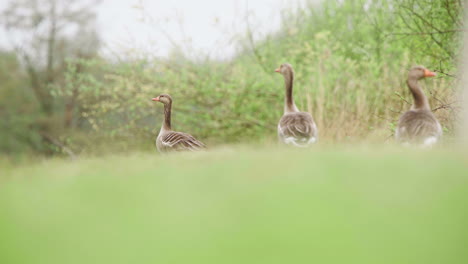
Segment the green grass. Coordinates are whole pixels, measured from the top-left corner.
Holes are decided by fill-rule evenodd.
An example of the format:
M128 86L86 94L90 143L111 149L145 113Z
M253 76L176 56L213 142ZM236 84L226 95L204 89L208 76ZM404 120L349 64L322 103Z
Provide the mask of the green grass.
M225 148L202 153L188 153L172 155L139 154L83 159L74 162L56 159L37 162L29 166L8 166L0 178L0 263L228 263L467 263L468 222L468 169L466 158L448 150L421 151L404 149L380 148L294 150L269 147L256 150L249 148Z

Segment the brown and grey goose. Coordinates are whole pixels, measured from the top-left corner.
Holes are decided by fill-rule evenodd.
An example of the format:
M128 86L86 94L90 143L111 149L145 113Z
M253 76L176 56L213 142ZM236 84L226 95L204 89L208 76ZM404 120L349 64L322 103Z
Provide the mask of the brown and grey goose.
M424 94L421 87L419 85L418 81L426 77L431 77L436 75L436 74L421 66L415 66L410 70L407 81L407 84L414 99L414 103L411 109L403 114L400 118L398 124L395 134L395 137L397 141L403 144L408 145L414 144L424 146L431 146L438 142L442 134L442 129L440 124L434 115L431 111L428 100Z
M288 145L300 147L306 147L318 141L318 129L310 113L299 111L294 102L292 92L293 92L294 76L294 72L290 64L284 63L274 71L283 75L285 83L285 93L284 113L279 122L278 127L278 137L280 141Z
M157 97L151 100L161 102L164 106L164 120L161 129L157 138L156 139L156 146L159 152L178 151L183 151L188 150L192 151L201 150L206 148L204 144L195 138L191 135L186 133L173 131L171 127L171 116L172 98L166 94L162 94Z

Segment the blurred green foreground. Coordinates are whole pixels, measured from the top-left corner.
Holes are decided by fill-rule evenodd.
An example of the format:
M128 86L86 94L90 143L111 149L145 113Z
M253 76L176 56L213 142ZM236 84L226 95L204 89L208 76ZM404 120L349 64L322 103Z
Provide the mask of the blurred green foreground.
M155 154L135 154L123 156L83 159L73 162L62 160L48 160L25 167L5 167L0 178L0 263L48 263L269 263L468 263L468 173L467 158L444 150L425 152L394 149L326 150L282 150L270 148L261 150L243 149L220 149L202 153L190 153L162 156Z

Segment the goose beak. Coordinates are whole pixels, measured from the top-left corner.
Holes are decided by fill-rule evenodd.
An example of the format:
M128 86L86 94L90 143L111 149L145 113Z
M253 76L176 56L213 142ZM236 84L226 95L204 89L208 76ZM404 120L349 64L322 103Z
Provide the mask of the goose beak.
M424 77L431 77L436 76L436 73L434 72L428 71L430 70L425 69L424 73Z
M152 101L160 101L159 98L159 96L155 98L152 98Z
M280 73L280 68L276 68L278 69L275 69L275 72Z

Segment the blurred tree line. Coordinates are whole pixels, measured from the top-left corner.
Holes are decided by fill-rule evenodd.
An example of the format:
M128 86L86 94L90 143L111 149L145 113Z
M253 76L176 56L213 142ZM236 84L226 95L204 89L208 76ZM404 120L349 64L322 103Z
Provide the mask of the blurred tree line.
M228 62L206 61L194 62L180 54L173 54L166 58L155 58L148 53L147 59L112 60L98 56L100 41L96 23L95 1L37 0L10 1L2 13L1 25L7 30L12 49L0 51L0 152L11 154L19 153L66 154L93 153L102 150L120 150L153 149L153 140L162 119L161 111L149 98L164 92L172 93L174 100L175 129L186 130L211 143L269 140L274 138L276 123L281 113L283 91L281 78L271 72L282 62L290 62L295 66L297 77L297 93L302 95L298 103L303 110L311 111L318 120L323 138L339 141L354 137L369 138L376 126L381 128L377 138L386 138L400 111L408 108L404 84L405 72L411 65L422 64L444 75L430 87L431 104L438 112L445 129L450 131L458 111L454 92L460 46L461 33L465 30L462 20L464 2L456 0L375 0L325 1L319 6L314 5L292 12L282 11L283 23L281 30L258 42L253 42L254 28L249 27L246 37L240 41L242 48L238 56Z
M2 126L0 137L0 149L4 152L11 153L21 151L30 151L50 154L58 151L65 151L72 155L74 154L66 145L61 138L65 130L72 128L78 106L76 99L78 95L75 90L70 93L58 95L57 90L66 85L65 74L71 61L75 59L96 58L100 43L95 23L96 15L93 9L97 1L67 0L24 0L22 1L9 1L2 13L0 22L7 32L12 50L2 52L0 56L0 66L4 75L1 79L1 112Z

